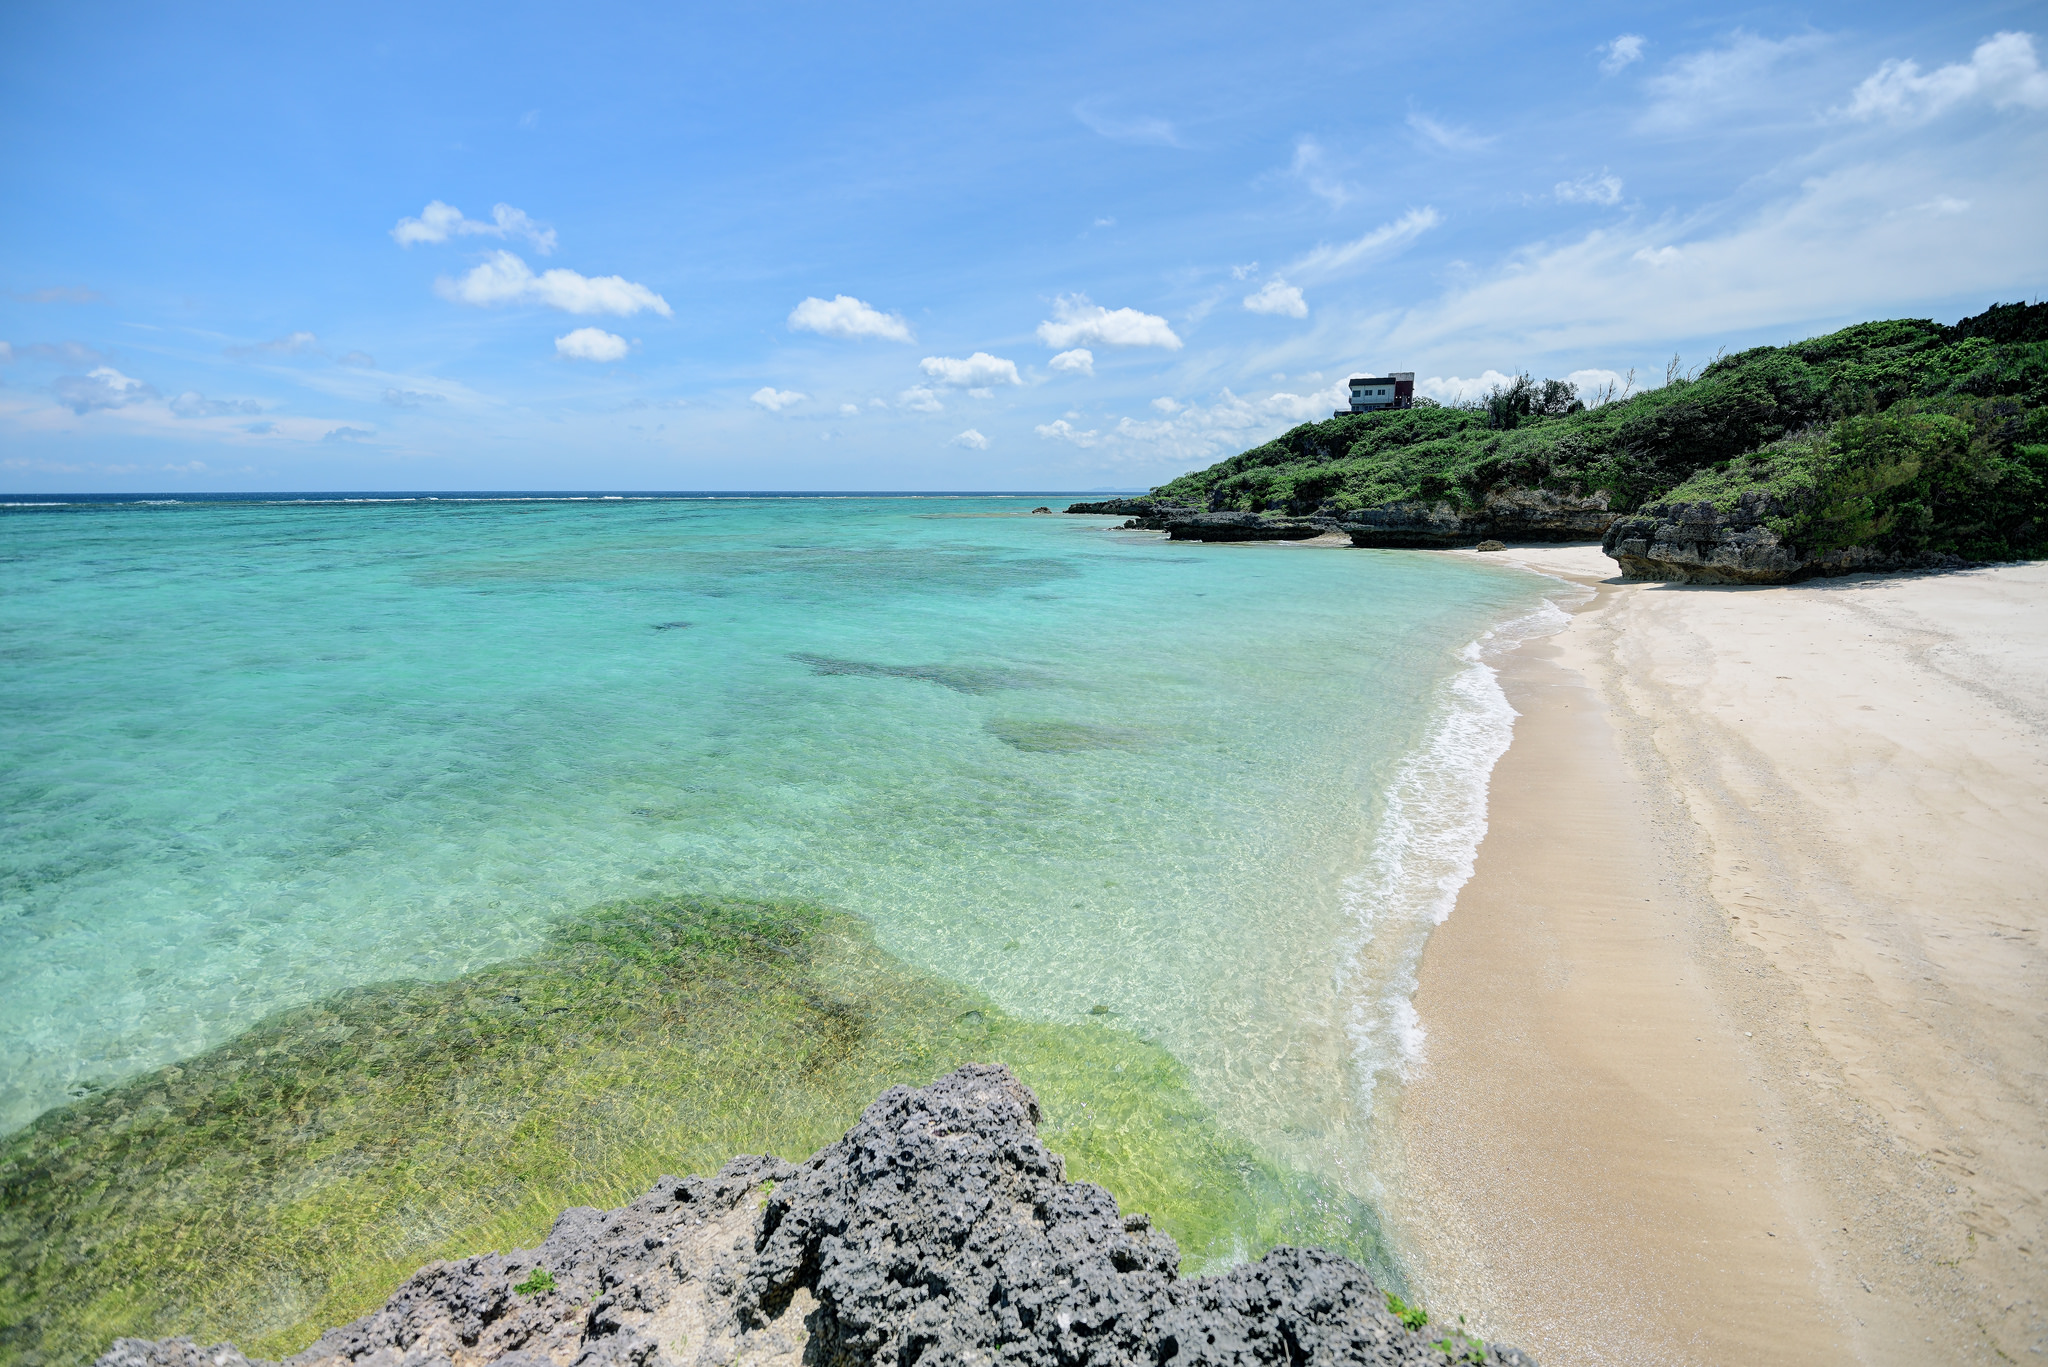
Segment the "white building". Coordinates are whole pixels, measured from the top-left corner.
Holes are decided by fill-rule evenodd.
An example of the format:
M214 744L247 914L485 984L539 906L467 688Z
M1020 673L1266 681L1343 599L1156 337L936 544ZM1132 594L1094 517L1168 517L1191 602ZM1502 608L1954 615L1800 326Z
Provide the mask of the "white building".
M1350 408L1336 412L1336 416L1392 409L1404 409L1412 407L1414 387L1414 372L1394 372L1384 376L1353 375L1348 382Z

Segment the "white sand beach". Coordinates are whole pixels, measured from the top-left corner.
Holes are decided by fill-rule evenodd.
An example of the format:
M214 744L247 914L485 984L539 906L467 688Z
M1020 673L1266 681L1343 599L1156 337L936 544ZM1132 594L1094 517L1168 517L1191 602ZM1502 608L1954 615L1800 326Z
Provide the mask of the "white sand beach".
M1998 1363L2047 1354L2042 1200L2048 1188L2048 1021L2041 928L2048 888L2048 564L1734 588L1622 583L1596 547L1513 548L1502 557L1596 588L1565 630L1516 651L1501 678L1521 720L1493 780L1487 837L1454 913L1429 941L1415 1002L1428 1037L1420 1070L1383 1122L1401 1196L1389 1214L1433 1304L1464 1311L1485 1335L1523 1346L1545 1363Z

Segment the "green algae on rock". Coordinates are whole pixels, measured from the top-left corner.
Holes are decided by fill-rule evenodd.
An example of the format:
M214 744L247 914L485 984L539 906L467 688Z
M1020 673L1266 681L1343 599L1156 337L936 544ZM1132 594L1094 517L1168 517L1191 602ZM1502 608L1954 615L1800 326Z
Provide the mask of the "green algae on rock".
M565 921L540 953L444 982L395 982L359 988L272 1017L222 1047L48 1114L0 1145L0 1356L28 1364L84 1362L119 1334L235 1339L252 1352L282 1354L378 1303L422 1261L535 1243L563 1206L619 1204L664 1171L710 1171L738 1152L807 1153L836 1137L882 1087L926 1082L971 1059L1004 1061L1043 1098L1047 1143L1067 1156L1071 1177L1103 1183L1177 1239L1197 1266L1230 1262L1284 1241L1339 1249L1389 1278L1371 1211L1355 1197L1274 1164L1216 1124L1168 1053L1111 1027L1020 1022L962 989L914 972L873 946L861 921L813 905L694 897L610 904Z

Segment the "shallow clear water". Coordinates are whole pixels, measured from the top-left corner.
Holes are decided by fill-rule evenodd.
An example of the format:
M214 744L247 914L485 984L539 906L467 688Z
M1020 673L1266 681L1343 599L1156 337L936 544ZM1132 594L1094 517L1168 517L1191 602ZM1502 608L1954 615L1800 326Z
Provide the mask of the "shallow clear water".
M1401 1049L1400 983L1483 821L1483 782L1509 717L1469 643L1542 604L1539 580L1452 557L1283 545L1207 547L1106 530L1111 519L1025 515L1041 498L81 506L0 512L0 812L0 1131L82 1091L214 1045L269 1012L355 983L452 974L532 950L550 919L609 898L665 891L810 898L868 917L885 948L1033 1018L1109 1018L1177 1053L1225 1121L1276 1152L1349 1180L1369 1079Z

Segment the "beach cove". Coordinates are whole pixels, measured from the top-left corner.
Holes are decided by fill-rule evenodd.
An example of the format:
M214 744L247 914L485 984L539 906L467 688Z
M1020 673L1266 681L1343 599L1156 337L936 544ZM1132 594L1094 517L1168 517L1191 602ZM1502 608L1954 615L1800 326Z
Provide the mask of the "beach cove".
M1501 556L1593 590L1562 633L1527 643L1503 665L1502 684L1521 717L1491 786L1488 831L1471 881L1423 954L1416 1007L1428 1040L1397 1112L1384 1110L1394 1229L1425 1286L1547 1363L2000 1363L2041 1351L2044 1145L2042 891L2048 858L2043 682L2048 673L2048 570L2037 564L1751 588L1622 583L1598 548L1521 546Z

